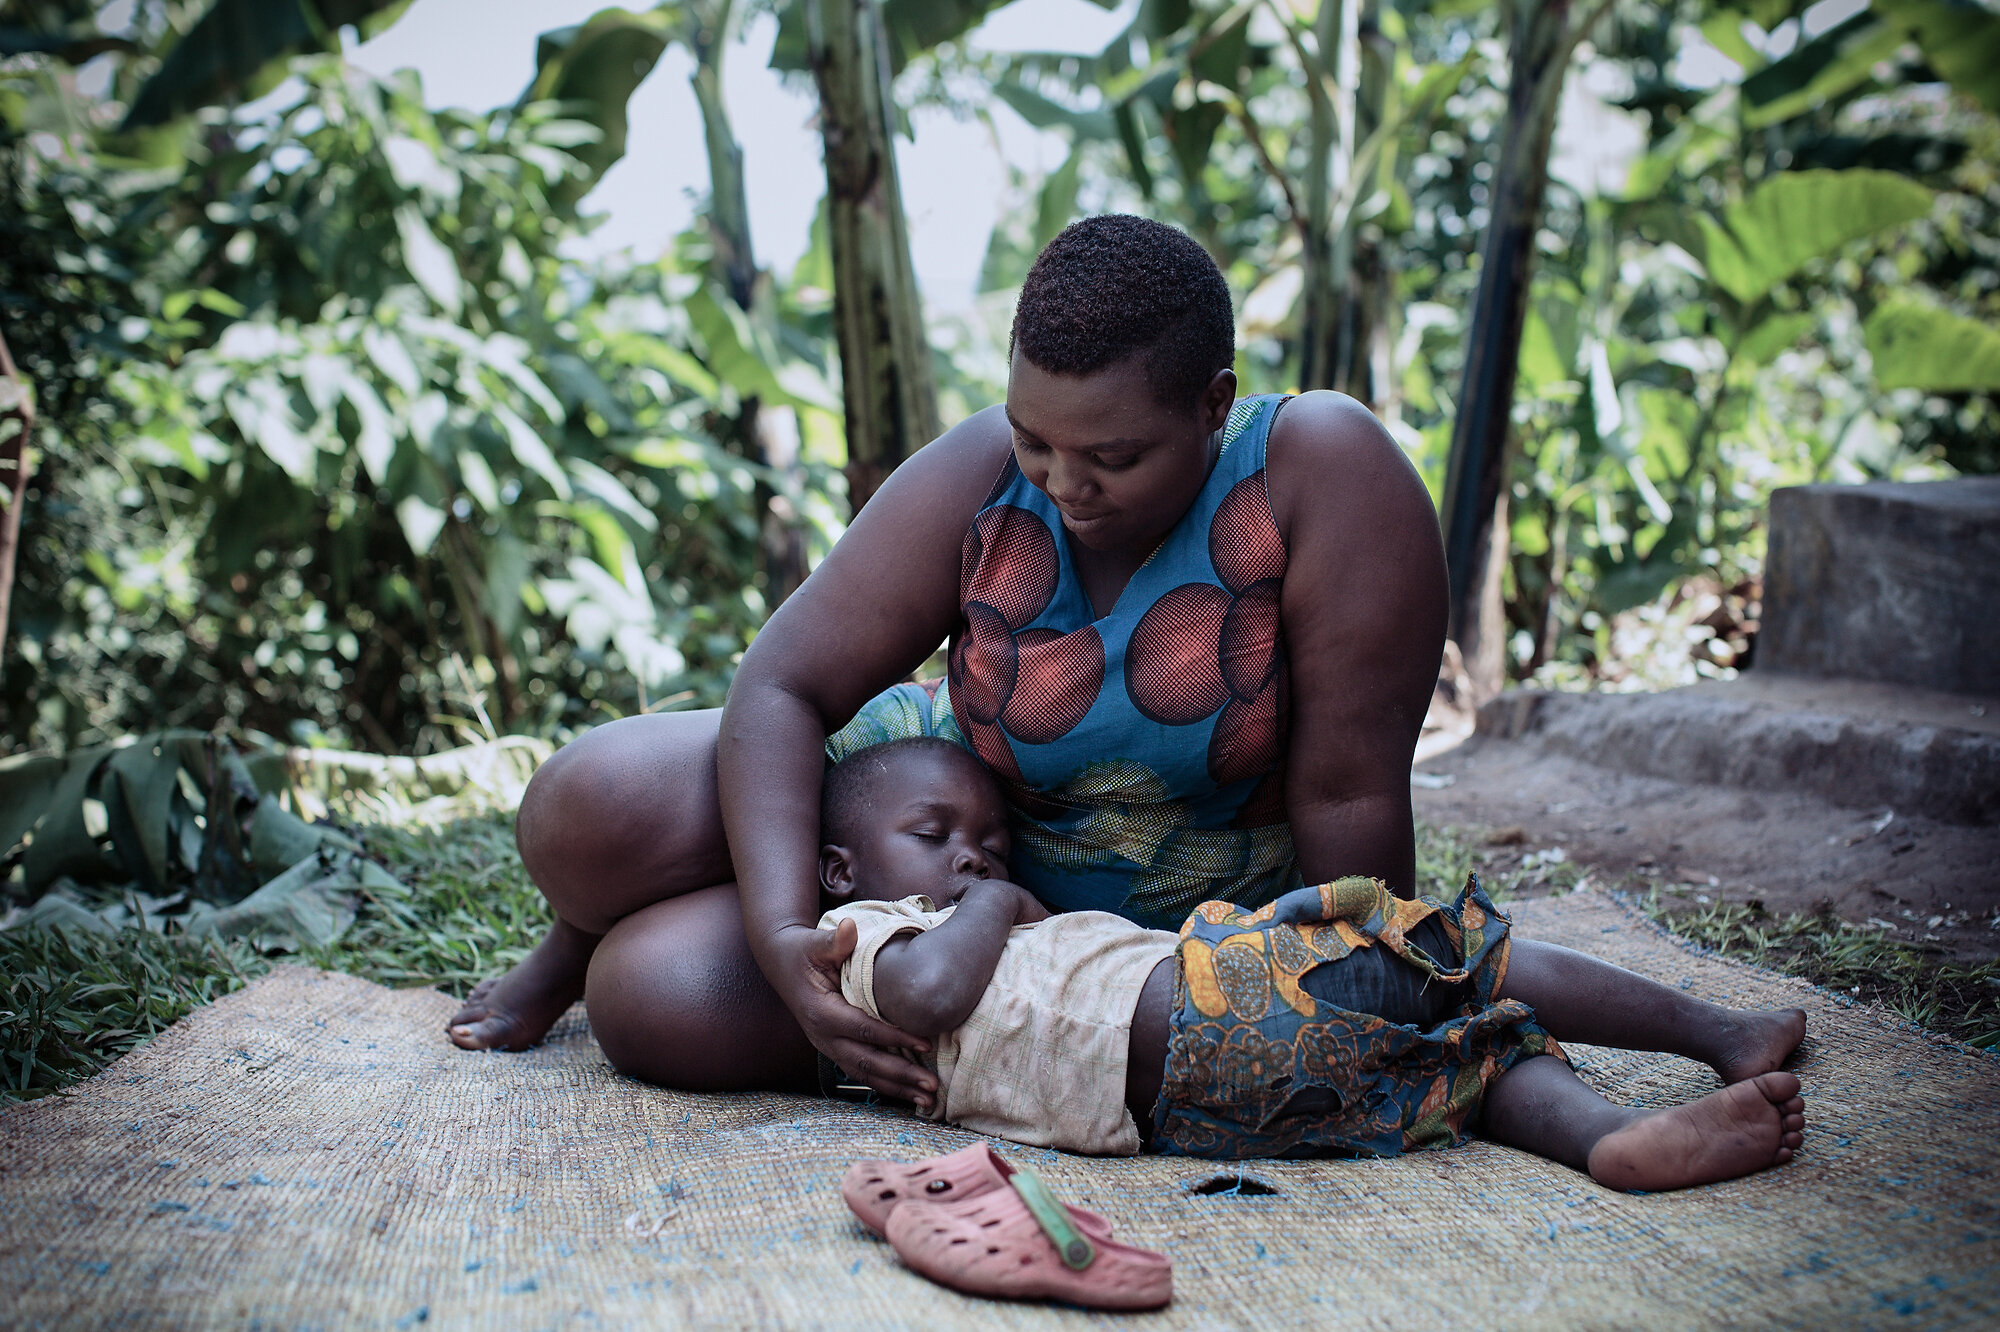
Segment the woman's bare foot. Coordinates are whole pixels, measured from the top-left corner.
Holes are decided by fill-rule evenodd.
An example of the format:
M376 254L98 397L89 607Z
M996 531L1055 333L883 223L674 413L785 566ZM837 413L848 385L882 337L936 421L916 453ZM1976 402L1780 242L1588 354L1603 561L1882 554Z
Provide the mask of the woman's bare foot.
M1665 1191L1740 1177L1790 1160L1803 1141L1804 1109L1798 1078L1786 1072L1767 1072L1685 1105L1651 1113L1600 1138L1588 1154L1588 1173L1599 1183L1622 1190Z
M1711 1040L1714 1057L1708 1060L1725 1085L1733 1085L1779 1069L1801 1042L1806 1031L1807 1015L1801 1008L1771 1010L1729 1010L1730 1016Z
M589 935L558 919L546 937L527 957L503 975L480 981L446 1029L450 1040L464 1049L523 1050L539 1041L570 1006L582 997L589 960L599 936Z

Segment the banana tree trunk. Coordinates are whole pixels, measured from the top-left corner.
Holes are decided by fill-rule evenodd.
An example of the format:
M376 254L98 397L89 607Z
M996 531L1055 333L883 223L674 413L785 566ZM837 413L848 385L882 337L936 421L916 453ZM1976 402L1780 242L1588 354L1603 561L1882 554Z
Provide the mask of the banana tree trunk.
M722 60L735 31L735 0L716 0L693 11L685 40L696 62L690 81L701 116L711 184L707 226L714 249L714 265L733 301L748 314L758 318L760 295L768 306L768 295L762 291L749 222L743 150L733 130L722 91ZM794 508L776 490L760 481L753 494L759 520L758 565L764 580L763 591L767 605L774 609L803 582L808 572L805 545ZM774 463L766 438L769 428L757 398L743 398L732 431L731 445L746 458L766 466Z
M876 0L807 0L808 54L819 90L835 287L834 310L841 361L848 460L846 471L851 509L857 513L896 465L939 432L934 379L910 253L893 148L886 37Z
M716 264L734 301L747 312L752 306L758 273L750 232L742 148L733 131L722 92L721 64L734 27L734 0L723 0L706 8L692 25L688 44L696 62L690 81L702 120L711 184L708 226L714 247Z
M1306 200L1307 216L1299 383L1302 390L1336 387L1343 350L1343 324L1351 316L1352 232L1336 218L1336 201L1349 187L1355 152L1356 97L1359 83L1359 0L1322 0L1313 25L1315 51L1323 78L1307 70L1310 112Z
M1506 626L1501 583L1509 551L1507 478L1512 458L1511 410L1539 227L1545 200L1550 148L1564 77L1575 46L1609 6L1609 0L1592 0L1579 20L1572 0L1511 0L1508 102L1500 154L1491 185L1491 219L1482 245L1480 281L1475 299L1445 485L1443 521L1450 580L1450 635L1458 644L1478 699L1495 696L1504 685Z
M5 511L0 514L0 663L4 663L6 640L22 515L31 464L28 445L34 422L32 399L26 383L19 376L4 338L0 335L0 497L4 497Z

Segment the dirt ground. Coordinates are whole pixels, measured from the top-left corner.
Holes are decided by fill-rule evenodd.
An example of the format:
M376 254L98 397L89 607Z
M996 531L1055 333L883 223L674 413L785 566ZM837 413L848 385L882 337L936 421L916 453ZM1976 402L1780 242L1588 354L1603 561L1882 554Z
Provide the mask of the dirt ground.
M1951 825L1881 809L1845 809L1799 794L1683 784L1600 768L1569 757L1545 754L1531 741L1477 735L1418 763L1411 793L1417 816L1435 825L1460 827L1489 842L1488 858L1501 869L1557 850L1607 883L1679 895L1691 904L1718 901L1755 904L1778 914L1830 909L1842 918L1963 963L2000 957L2000 828Z

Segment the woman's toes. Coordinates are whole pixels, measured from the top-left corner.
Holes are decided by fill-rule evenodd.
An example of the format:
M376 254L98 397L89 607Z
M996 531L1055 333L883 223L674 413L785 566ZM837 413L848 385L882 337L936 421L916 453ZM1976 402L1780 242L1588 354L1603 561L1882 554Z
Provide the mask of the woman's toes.
M512 1017L502 1014L494 1014L475 1021L456 1023L450 1027L448 1033L454 1044L466 1049L501 1049L510 1048L516 1025Z

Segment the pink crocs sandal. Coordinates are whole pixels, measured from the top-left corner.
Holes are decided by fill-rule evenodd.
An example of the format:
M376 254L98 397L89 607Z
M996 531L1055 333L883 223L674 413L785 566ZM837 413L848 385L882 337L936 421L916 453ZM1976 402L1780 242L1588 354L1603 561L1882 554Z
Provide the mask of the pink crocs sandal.
M1133 1310L1163 1307L1172 1299L1171 1263L1164 1255L1084 1233L1070 1223L1070 1213L1032 1172L1016 1168L1006 1181L1011 1186L945 1204L913 1200L895 1208L887 1220L887 1238L908 1267L929 1279L964 1293L1013 1298L1052 1298L1091 1308Z
M910 1164L881 1160L858 1160L846 1173L840 1186L844 1200L866 1229L883 1237L888 1217L905 1201L956 1202L1003 1188L1016 1171L983 1142L957 1152ZM1084 1209L1070 1207L1068 1211L1076 1227L1088 1236L1109 1238L1112 1226L1104 1217Z

